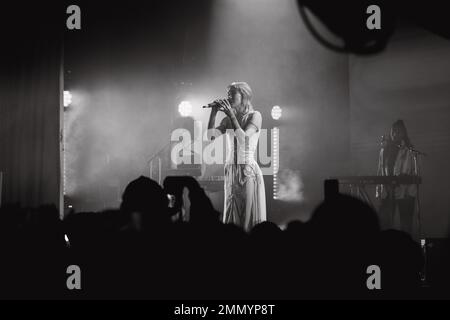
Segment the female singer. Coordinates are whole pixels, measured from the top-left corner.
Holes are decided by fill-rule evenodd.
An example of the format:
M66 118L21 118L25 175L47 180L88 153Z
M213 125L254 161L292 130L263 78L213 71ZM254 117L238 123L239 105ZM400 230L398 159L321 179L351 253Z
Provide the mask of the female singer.
M212 108L208 125L208 129L214 129L217 112L222 111L227 115L216 129L222 134L226 134L227 144L227 157L224 169L224 180L225 184L223 223L233 223L248 231L257 224L266 220L266 213L265 190L263 176L254 156L256 151L262 123L261 114L253 109L251 102L252 98L252 90L246 82L236 82L228 86L228 99L216 100L217 105Z

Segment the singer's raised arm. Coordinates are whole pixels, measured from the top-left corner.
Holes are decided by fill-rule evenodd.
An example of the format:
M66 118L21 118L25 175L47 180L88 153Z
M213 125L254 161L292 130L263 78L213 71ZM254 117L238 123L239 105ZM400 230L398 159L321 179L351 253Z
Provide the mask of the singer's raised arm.
M227 117L223 118L219 126L215 127L216 116L218 111L218 109L216 108L212 108L208 124L207 137L209 141L213 140L217 137L225 133L227 129L231 129L232 125L230 119Z
M235 130L235 133L239 142L242 144L245 143L245 139L247 139L257 132L260 131L262 124L262 119L261 114L257 111L255 111L251 116L251 117L246 126L246 127L242 128L240 124L236 117L233 114L230 120Z

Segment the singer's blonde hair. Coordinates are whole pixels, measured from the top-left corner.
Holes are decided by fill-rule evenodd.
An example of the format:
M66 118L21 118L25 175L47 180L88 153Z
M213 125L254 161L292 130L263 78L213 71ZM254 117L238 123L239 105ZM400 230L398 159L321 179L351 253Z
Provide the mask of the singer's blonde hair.
M230 90L235 90L241 94L242 100L242 104L245 108L244 114L245 113L246 114L251 111L253 111L253 107L251 103L252 97L253 97L253 93L251 87L245 82L234 82L229 85L227 89L229 94Z

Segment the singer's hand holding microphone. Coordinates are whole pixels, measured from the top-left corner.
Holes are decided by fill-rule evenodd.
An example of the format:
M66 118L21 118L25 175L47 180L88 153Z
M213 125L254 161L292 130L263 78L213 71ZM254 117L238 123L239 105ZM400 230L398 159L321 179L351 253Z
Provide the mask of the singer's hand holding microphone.
M222 105L221 106L221 101L227 100L229 103L229 100L227 99L217 99L215 100L211 103L210 103L207 105L203 106L203 108L204 108L221 109Z
M205 106L202 107L205 108L212 108L214 112L220 111L224 112L227 116L231 117L235 114L235 110L232 108L230 99L218 99L213 102Z

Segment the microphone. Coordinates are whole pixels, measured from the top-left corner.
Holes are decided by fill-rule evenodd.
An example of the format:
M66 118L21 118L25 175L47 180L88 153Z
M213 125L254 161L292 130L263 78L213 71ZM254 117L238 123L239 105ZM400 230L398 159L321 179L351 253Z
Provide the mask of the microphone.
M204 108L212 108L218 106L220 106L219 102L217 102L217 100L213 102L208 104L208 105L201 107ZM230 99L224 99L222 100L227 100L231 105L231 103Z
M382 135L380 140L380 144L382 148L386 147L390 142L386 135Z

